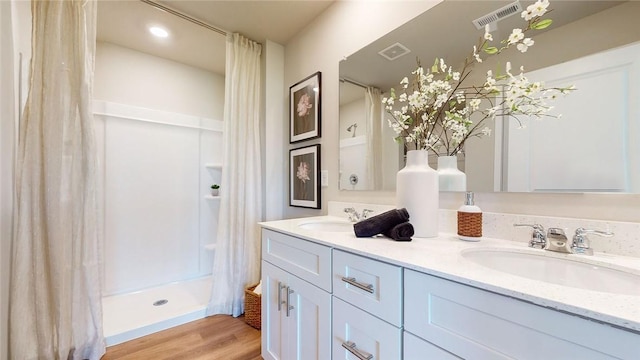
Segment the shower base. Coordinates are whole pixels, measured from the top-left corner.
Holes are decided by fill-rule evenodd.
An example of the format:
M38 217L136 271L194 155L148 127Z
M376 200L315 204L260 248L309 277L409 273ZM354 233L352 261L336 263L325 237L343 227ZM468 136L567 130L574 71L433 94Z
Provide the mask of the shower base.
M205 317L206 306L208 302L212 285L212 277L208 276L197 279L173 283L130 293L108 296L103 298L103 329L107 347L114 345L203 318Z

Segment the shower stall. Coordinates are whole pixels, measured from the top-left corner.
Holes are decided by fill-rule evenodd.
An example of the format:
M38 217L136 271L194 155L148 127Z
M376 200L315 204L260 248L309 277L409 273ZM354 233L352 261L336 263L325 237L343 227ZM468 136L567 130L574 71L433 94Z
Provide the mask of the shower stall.
M210 294L220 197L210 196L210 186L215 183L220 184L222 164L222 113L224 94L224 77L108 43L98 43L97 51L93 108L100 173L98 177L104 249L103 303L104 335L109 346L204 317ZM185 84L180 88L170 88L177 78ZM224 195L224 183L220 192Z

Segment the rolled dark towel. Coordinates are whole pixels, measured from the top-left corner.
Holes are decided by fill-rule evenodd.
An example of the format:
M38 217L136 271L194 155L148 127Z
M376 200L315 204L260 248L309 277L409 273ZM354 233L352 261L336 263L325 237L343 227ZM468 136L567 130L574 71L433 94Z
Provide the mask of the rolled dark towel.
M404 208L400 209L394 209L366 219L354 224L354 232L357 237L370 237L382 233L387 230L398 224L405 222L409 220L409 212Z
M414 234L414 229L411 223L406 222L396 225L388 230L383 232L383 236L384 235L391 238L396 241L411 241Z

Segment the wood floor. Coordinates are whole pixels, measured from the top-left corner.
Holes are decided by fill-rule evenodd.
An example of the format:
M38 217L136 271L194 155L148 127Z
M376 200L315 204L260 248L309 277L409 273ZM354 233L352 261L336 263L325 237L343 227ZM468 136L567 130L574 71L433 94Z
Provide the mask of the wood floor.
M253 328L246 324L243 317L234 318L226 315L217 315L192 322L160 332L107 348L106 354L100 360L170 360L260 360L260 331Z

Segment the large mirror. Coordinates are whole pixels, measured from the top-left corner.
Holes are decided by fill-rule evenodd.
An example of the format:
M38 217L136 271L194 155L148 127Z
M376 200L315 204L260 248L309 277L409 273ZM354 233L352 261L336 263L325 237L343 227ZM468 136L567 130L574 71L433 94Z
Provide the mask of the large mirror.
M510 61L515 69L523 66L531 81L543 81L550 86L576 85L577 90L554 104L556 114L562 114L561 119L528 120L523 124L504 118L490 123L491 135L466 142L464 153L458 156L458 166L467 176L467 190L479 192L505 191L522 192L640 192L640 102L636 100L640 97L640 1L568 1L551 1L552 11L546 16L554 21L549 28L532 34L535 44L525 53L510 50L475 67L471 76L482 81L488 70L504 69L504 61ZM340 62L340 190L395 190L395 173L404 166L404 148L393 141L395 134L388 126L386 113L379 100L389 93L390 88L399 89L399 81L416 68L416 58L429 68L436 57L443 57L454 67L468 55L484 32L471 22L515 2L511 1L471 1L449 0L441 3ZM525 23L519 12L498 21L492 33L495 40L506 38L513 28L523 27ZM520 1L518 5L524 9L534 1ZM435 169L437 157L430 157L430 165Z

